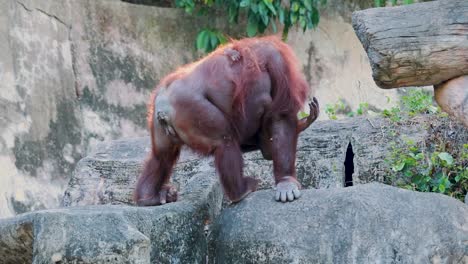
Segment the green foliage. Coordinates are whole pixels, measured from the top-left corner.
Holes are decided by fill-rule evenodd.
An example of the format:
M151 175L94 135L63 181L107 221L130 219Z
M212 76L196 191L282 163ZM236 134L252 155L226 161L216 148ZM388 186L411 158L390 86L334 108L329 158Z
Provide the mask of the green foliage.
M275 32L277 31L278 23L283 26L282 36L285 40L291 27L296 26L300 27L304 32L308 29L315 28L319 22L319 7L326 4L326 0L291 0L286 2L279 0L182 0L176 0L176 6L184 9L187 13L192 14L196 9L200 15L206 15L208 9L217 7L227 10L227 19L230 23L237 24L240 16L244 14L247 20L246 32L247 36L252 37L264 33L266 29L270 27ZM224 43L226 38L217 30L213 30L204 29L197 35L197 49L208 52L214 49L220 44Z
M454 142L444 143L446 139L438 133L429 132L431 139L418 145L409 139L399 143L391 142L391 151L386 161L392 171L390 174L389 183L411 190L417 191L442 193L453 197L462 200L468 191L468 143L458 147ZM431 92L420 89L410 89L401 97L400 105L382 111L381 115L391 120L390 126L386 128L388 135L393 138L399 134L398 126L400 122L410 121L414 117L422 114L438 117L448 117L440 109L434 105ZM360 103L357 111L352 111L343 99L335 103L325 105L325 112L331 120L338 120L338 114L343 114L348 116L365 115L369 114L369 103Z
M303 111L299 111L299 113L297 115L298 119L301 119L309 116L309 114Z
M397 147L394 142L391 147L392 151L390 157L386 160L392 170L396 173L396 185L403 188L416 191L429 192L436 192L446 194L462 201L468 190L468 144L464 144L460 151L456 153L448 153L440 146L436 146L434 151L425 151L410 140L407 140L403 147ZM454 156L458 153L458 157Z
M369 108L369 104L367 103L360 103L356 113L358 114L356 115L363 115L367 114Z
M351 111L346 114L350 117L356 116L367 115L368 113L369 108L369 104L365 102L361 102L358 107L356 111L357 112Z
M402 96L401 100L404 108L408 113L409 116L412 117L418 114L425 113L436 113L439 111L438 108L433 105L433 101L432 96L430 93L423 90L415 89L410 89L407 94Z
M334 104L326 104L325 108L325 112L331 120L337 120L337 114L341 112L344 112L346 108L346 105L344 101L343 100L339 100Z
M377 7L384 7L388 5L390 2L391 6L395 6L401 4L402 4L406 5L414 3L414 0L399 0L401 1L395 0L374 0L374 5Z
M402 120L402 115L399 107L392 107L390 110L386 109L382 111L382 116L388 118L392 121L394 122L398 122Z
M382 111L382 116L388 118L394 122L398 122L403 121L420 114L437 114L442 116L446 116L446 114L441 112L439 107L434 106L432 96L432 94L427 91L420 89L410 89L406 94L401 97L401 106L392 107L391 109L386 109Z
M446 127L437 132L429 131L429 137L427 141L418 145L409 139L398 143L392 142L390 147L391 151L386 161L391 169L389 183L404 188L416 191L442 193L453 197L462 201L468 191L468 144L457 146L457 141L446 137ZM431 92L420 89L410 89L401 97L400 105L382 111L381 115L393 121L386 128L389 137L394 137L399 134L398 123L409 121L414 117L422 114L435 116L435 120L444 122L449 120L439 118L448 116L434 105ZM369 103L360 103L357 111L351 111L344 100L340 100L335 103L325 105L325 112L331 120L338 120L338 114L344 114L348 116L363 115L369 114Z
M424 143L417 145L412 140L407 140L398 144L394 142L391 143L391 152L386 161L395 175L391 180L391 183L403 188L417 191L428 192L436 192L446 194L462 201L468 190L468 143L461 146L451 143L446 143L444 137L437 133L429 132L431 139ZM411 118L421 114L431 115L435 117L446 117L447 115L441 112L440 108L434 106L431 92L419 89L411 89L406 94L401 97L401 102L400 106L387 109L382 112L383 116L390 119L395 125L400 122L410 121ZM395 136L399 133L396 126L389 130L391 136Z
M369 104L365 102L360 103L356 111L352 111L350 107L346 103L342 98L335 103L333 104L326 104L325 107L325 112L331 120L337 120L338 118L338 114L342 114L347 116L350 117L356 116L367 115L368 113L369 108Z
M389 109L384 109L381 113L382 116L388 118L395 123L407 120L410 118L420 114L436 114L440 116L447 116L446 113L442 113L439 107L436 107L433 102L433 97L430 92L420 89L409 89L401 98L399 106L396 106ZM369 104L366 102L361 102L356 110L353 112L342 98L333 104L325 104L325 112L332 121L338 119L338 115L341 114L351 117L355 116L368 115L373 112L369 112ZM390 100L388 97L388 103Z
M207 52L215 49L218 45L226 43L227 41L226 37L220 32L216 30L212 30L206 29L200 32L197 37L196 44L197 49L203 51L203 52Z

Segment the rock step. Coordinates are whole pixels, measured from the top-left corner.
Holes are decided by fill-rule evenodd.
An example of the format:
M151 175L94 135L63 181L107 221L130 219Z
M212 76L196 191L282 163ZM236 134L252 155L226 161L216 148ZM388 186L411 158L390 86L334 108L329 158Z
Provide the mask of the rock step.
M468 263L468 206L457 200L444 195L409 191L377 183L371 183L348 188L315 190L305 190L302 197L297 201L283 204L273 201L271 190L255 192L237 205L224 209L214 225L210 238L210 263L382 263Z
M100 263L205 263L207 254L206 225L210 223L220 211L222 196L221 190L214 175L208 175L204 173L193 175L190 187L191 194L182 201L155 207L139 207L123 205L89 205L33 212L0 221L0 263L87 263L91 264Z

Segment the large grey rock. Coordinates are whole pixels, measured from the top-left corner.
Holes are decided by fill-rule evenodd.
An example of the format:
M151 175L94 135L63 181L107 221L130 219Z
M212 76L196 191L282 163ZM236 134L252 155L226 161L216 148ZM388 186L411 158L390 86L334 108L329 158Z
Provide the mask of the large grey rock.
M320 121L315 123L308 129L301 133L298 144L296 168L298 177L304 188L336 188L345 186L345 174L352 163L354 172L347 180L354 185L376 181L384 182L391 170L385 160L389 155L392 141L397 146L410 139L416 144L429 146L439 139L456 144L468 141L468 134L462 124L453 123L448 119L440 119L433 116L424 116L396 126L387 120L378 118L356 118L337 121ZM144 160L150 149L149 138L135 138L101 143L85 158L80 161L71 178L63 200L64 206L103 204L131 204L133 190ZM183 150L175 169L172 179L179 187L182 200L189 191L185 190L186 183L194 174L203 172L212 175L216 174L212 158L203 158L187 150ZM260 179L260 189L271 189L274 185L272 161L264 160L260 152L244 153L244 174ZM435 137L431 137L434 130L450 131ZM399 129L395 136L390 132Z
M131 204L133 191L147 154L150 150L150 142L148 137L122 140L99 143L90 154L79 162L72 176L62 202L64 206L106 204ZM368 130L369 125L359 120L349 120L332 124L328 122L319 122L301 135L297 156L298 156L297 166L298 176L304 187L325 188L344 186L344 164L347 148L357 127ZM212 157L208 158L201 157L185 149L182 153L176 165L172 178L173 182L179 187L180 199L184 199L184 195L191 192L185 189L187 181L196 173L216 174L215 168ZM268 189L274 185L272 170L272 161L264 160L260 153L256 151L244 155L245 168L244 173L255 177L260 180L260 189ZM368 176L370 172L365 164L360 170L362 177L356 177L357 184L375 179ZM363 142L356 140L366 146L373 147L368 141L371 136L363 137ZM368 152L362 151L365 160L375 160L374 156L369 158ZM356 135L362 135L363 131L357 131ZM360 157L361 151L356 155ZM379 148L377 153L381 154Z
M284 204L275 202L272 197L273 191L260 191L252 194L241 203L224 210L216 222L210 237L210 263L371 263L468 263L468 206L455 199L439 194L413 192L375 183L355 187L323 190L306 190L298 201Z
M150 141L148 137L138 138L105 142L98 144L90 154L79 162L72 176L62 201L62 206L90 205L101 204L132 204L133 191L138 177L141 171L143 163L150 149ZM179 189L180 199L184 199L185 193L190 194L191 185L189 183L194 175L204 173L209 177L215 177L213 168L209 166L209 160L201 158L186 149L179 159L178 165L175 169L172 179Z
M204 263L208 255L208 244L205 233L219 214L222 206L222 192L217 179L212 159L201 158L188 151L183 152L174 172L173 179L180 189L180 201L162 206L141 208L130 206L133 189L144 159L149 149L148 137L107 142L100 144L77 166L62 203L68 208L29 213L10 219L0 221L0 259L7 263L133 263ZM434 244L438 238L445 244L438 252L442 259L449 255L459 256L459 248L451 245L458 239L466 239L466 208L449 198L413 193L375 185L351 189L333 188L326 192L307 190L299 201L289 204L281 204L273 201L273 193L269 191L258 191L239 204L227 208L214 228L211 259L219 263L236 260L248 262L263 261L278 262L303 261L315 260L303 256L317 231L318 226L334 233L321 236L326 241L345 241L337 246L322 243L321 248L326 248L326 254L318 255L318 260L326 259L347 249L361 235L370 241L389 232L396 237L389 242L396 243L399 233L407 237L410 227L419 233L422 227L414 227L415 218L423 216L427 218L423 224L428 227L438 222L452 223L453 207L458 208L463 219L459 223L462 233L451 240L446 238L456 231L449 224L432 232ZM343 173L332 170L334 161L338 166L350 141L357 146L356 157L376 160L375 152L384 151L385 144L376 145L375 140L381 140L381 135L376 126L384 124L383 120L354 119L349 121L338 122L336 126L328 122L318 123L316 128L307 130L301 139L299 155L302 159L297 166L302 170L300 178L305 186L316 187L305 179L316 179L318 183L339 183L335 185L320 185L321 188L343 186ZM271 164L263 160L258 153L248 153L246 157L247 171L256 172L265 188L269 188ZM420 132L420 126L400 129L403 136L414 130L419 141L427 134ZM358 172L367 171L357 184L373 179L371 175L380 175L364 166ZM376 255L382 252L370 247L376 243L360 241ZM396 246L397 258L409 253ZM272 244L264 238L272 238L277 236L282 238ZM302 246L297 250L293 240L298 240ZM380 219L378 214L382 214L382 226L375 223ZM397 216L401 218L396 224L391 223ZM444 251L446 247L454 248L453 252ZM287 228L286 221L292 221L293 225ZM243 250L242 257L234 255ZM354 230L351 236L344 231ZM335 223L340 229L336 230L332 228ZM440 215L434 214L435 210L440 210ZM431 209L423 209L429 203ZM262 244L258 242L256 238L266 242ZM365 227L370 225L372 229L368 231ZM337 263L342 260L338 254ZM298 235L307 234L306 238Z
M81 160L74 174L62 203L69 207L62 209L40 211L26 214L10 219L0 221L0 259L8 263L168 263L204 263L207 253L206 228L220 212L223 195L216 174L206 165L209 161L200 159L190 152L184 152L173 179L180 189L180 198L178 202L156 207L137 207L125 205L130 204L134 185L143 161L149 149L148 138L138 138L98 144L89 156ZM116 205L94 206L97 204L120 204ZM78 205L89 205L84 207L75 207Z
M222 197L219 187L213 176L205 173L200 173L190 178L186 186L191 192L182 201L155 207L137 207L118 205L71 207L62 209L39 211L26 214L10 219L0 221L0 263L140 263L204 263L207 253L207 243L205 235L206 226L219 213Z
M468 75L455 78L434 86L434 98L439 106L446 112L453 116L463 123L468 128Z

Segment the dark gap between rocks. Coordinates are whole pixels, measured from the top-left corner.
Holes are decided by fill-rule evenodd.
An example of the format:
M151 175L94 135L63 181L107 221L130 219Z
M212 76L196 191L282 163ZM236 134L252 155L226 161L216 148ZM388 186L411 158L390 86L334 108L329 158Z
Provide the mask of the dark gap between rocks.
M348 187L353 186L353 179L354 167L354 163L353 158L354 160L354 155L351 142L348 145L346 153L345 162L344 160L345 172L345 176L344 187Z

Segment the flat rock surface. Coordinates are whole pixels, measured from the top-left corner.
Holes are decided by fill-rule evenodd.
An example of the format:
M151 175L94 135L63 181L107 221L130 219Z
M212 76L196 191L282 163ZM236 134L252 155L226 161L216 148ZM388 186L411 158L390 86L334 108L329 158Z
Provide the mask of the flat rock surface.
M224 210L216 222L211 237L210 258L213 263L468 263L468 206L454 199L438 194L413 192L375 183L355 187L321 190L305 190L302 197L297 201L283 204L273 201L273 191L260 191L252 194L241 203Z
M0 221L0 263L94 263L204 263L207 253L207 241L205 235L205 226L212 221L221 209L222 194L214 174L208 175L204 173L194 175L187 183L186 188L190 190L183 201L155 207L139 207L118 205L83 206L33 212Z
M132 198L137 179L142 169L143 163L150 149L150 141L148 137L118 140L100 143L92 150L90 154L79 162L72 176L62 202L64 206L108 204L133 204ZM175 169L172 179L179 189L180 199L184 198L185 193L191 193L192 186L189 183L194 175L198 173L205 172L208 177L213 176L214 170L209 167L209 160L202 158L189 151L183 151Z

